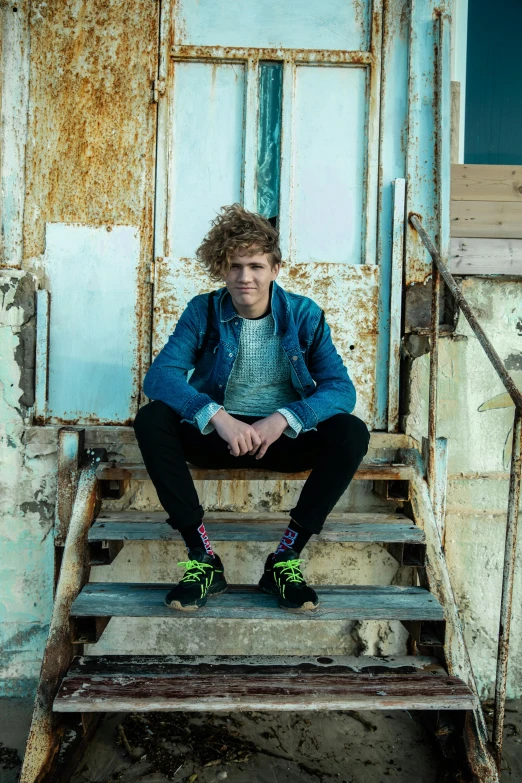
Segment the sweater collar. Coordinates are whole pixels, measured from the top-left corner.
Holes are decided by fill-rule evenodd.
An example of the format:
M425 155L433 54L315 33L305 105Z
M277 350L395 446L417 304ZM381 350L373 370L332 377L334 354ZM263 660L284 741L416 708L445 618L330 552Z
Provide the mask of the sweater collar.
M280 335L285 334L288 328L289 314L289 305L287 296L283 288L276 283L276 281L272 281L270 285L270 296L271 310L274 320L274 333ZM233 304L232 298L226 287L221 289L220 305L220 322L226 322L232 319L238 315Z

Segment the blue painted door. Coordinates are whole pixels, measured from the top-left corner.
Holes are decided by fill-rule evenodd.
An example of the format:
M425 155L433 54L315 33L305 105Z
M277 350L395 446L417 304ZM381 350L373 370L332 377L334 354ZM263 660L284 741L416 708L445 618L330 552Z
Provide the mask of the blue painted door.
M372 428L386 428L389 299L391 246L379 240L378 225L391 236L391 177L404 175L404 151L387 147L379 169L379 157L383 147L380 131L383 10L380 3L367 0L243 0L238 4L223 0L179 0L174 6L171 34L166 35L163 53L166 87L159 109L159 129L154 294L153 357L161 350L190 297L217 287L196 264L195 251L220 207L237 201L271 219L279 228L284 264L278 280L285 288L311 296L325 309L338 348L358 389L357 411ZM397 48L406 50L406 41L388 38L387 51L398 72L396 84L388 76L392 97L407 95L407 62L397 54ZM404 100L394 112L388 107L390 130L403 131L406 109ZM388 14L399 26L405 4L397 3Z

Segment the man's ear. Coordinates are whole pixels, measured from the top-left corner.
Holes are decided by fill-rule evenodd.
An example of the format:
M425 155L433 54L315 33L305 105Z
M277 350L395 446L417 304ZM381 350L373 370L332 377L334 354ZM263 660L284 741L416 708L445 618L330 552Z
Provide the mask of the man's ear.
M273 279L276 279L279 273L281 268L281 264L278 263L272 267L272 272L275 273Z

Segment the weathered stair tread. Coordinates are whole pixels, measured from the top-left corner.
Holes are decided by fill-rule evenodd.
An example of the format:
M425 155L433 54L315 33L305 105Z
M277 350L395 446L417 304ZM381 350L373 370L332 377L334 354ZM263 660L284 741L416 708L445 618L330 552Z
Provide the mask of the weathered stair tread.
M251 470L241 469L203 469L189 464L189 468L193 478L197 480L277 480L285 479L292 480L305 479L311 471L306 471L295 473L278 472L260 469ZM121 480L126 479L145 480L149 479L144 463L120 462L111 461L99 463L96 473L99 480ZM409 480L413 474L413 470L410 466L385 463L379 464L367 464L363 463L355 475L354 479L365 480Z
M448 676L433 659L404 656L396 660L369 658L354 659L347 656L311 658L291 657L234 657L230 659L214 657L178 656L159 657L155 656L82 656L74 660L61 685L53 705L54 712L67 712L183 710L188 711L246 709L258 710L379 709L474 709L476 701L468 686L456 677Z
M345 513L332 515L326 520L322 533L314 540L328 542L357 542L404 543L425 544L425 535L423 530L402 514ZM89 532L89 541L160 540L180 540L180 535L165 522L166 512L123 512L101 512ZM288 514L265 514L217 512L205 514L205 526L212 540L227 541L249 540L258 542L279 540L282 530L289 519Z
M205 619L280 620L294 619L303 621L326 620L383 619L405 621L442 621L444 617L443 608L431 593L419 587L389 586L324 586L317 589L320 603L316 610L303 613L286 612L278 607L276 599L258 590L256 586L230 586L226 593L209 599L207 605L196 612L184 612L172 610L164 604L164 598L172 584L148 583L100 583L87 583L73 604L70 614L75 617L113 617L117 616L191 618Z

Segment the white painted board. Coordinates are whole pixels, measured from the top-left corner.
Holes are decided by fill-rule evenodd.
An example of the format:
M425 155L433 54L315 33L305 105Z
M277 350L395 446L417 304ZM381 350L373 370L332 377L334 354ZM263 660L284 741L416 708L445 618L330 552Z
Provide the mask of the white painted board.
M127 423L137 409L138 336L137 307L140 242L139 228L132 226L93 227L78 224L46 223L45 271L51 296L49 342L48 421L87 423Z

